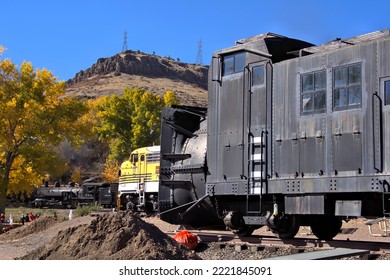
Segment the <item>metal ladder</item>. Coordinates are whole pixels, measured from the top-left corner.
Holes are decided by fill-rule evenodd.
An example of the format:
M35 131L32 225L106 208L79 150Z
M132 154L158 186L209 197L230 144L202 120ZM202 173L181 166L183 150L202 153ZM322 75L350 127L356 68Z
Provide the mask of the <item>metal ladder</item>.
M368 227L370 235L378 237L385 237L390 236L390 213L386 211L385 204L386 199L390 201L390 194L386 191L386 187L384 184L383 189L382 197L383 213L383 217L378 218L367 222L366 224ZM373 230L373 225L378 225L378 230L383 233L374 233Z
M255 137L251 134L249 135L248 140L248 165L247 188L248 186L247 197L251 194L256 194L260 196L260 202L258 211L261 211L261 197L263 192L262 187L263 189L263 183L265 179L264 176L265 172L264 167L265 169L265 136L264 138L265 133L261 133L263 134L259 137ZM247 212L254 212L249 210L249 199L247 199ZM256 169L256 166L260 166L260 170Z
M370 221L365 224L368 226L368 227L370 235L377 237L385 237L390 236L390 230L389 217L386 217L386 214L384 217L378 218ZM379 230L384 233L374 233L372 226L374 225L378 225ZM386 213L387 215L390 213Z

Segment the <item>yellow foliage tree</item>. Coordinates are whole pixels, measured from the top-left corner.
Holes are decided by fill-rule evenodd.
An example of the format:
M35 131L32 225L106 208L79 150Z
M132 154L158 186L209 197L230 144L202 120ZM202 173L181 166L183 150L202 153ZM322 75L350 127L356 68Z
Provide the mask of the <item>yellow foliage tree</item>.
M65 139L74 142L82 141L79 131L83 129L77 119L85 113L87 109L84 103L74 98L64 98L65 83L57 80L48 69L35 70L30 62L23 62L19 68L8 59L0 60L0 211L4 210L7 193L21 190L15 185L22 186L16 182L23 179L17 177L22 175L29 178L43 176L47 171L47 166L44 159L45 154L53 158L50 148ZM22 165L16 165L17 159ZM32 179L32 183L38 180ZM14 183L10 184L11 178ZM12 186L13 190L8 189Z
M117 182L119 178L119 174L120 166L118 162L119 161L112 160L106 162L105 169L102 174L103 179L108 182Z
M82 168L78 167L74 169L71 176L71 181L75 183L80 184L82 183L81 169Z
M179 104L179 101L173 91L166 91L166 92L163 97L164 101L164 106L168 106L177 105Z

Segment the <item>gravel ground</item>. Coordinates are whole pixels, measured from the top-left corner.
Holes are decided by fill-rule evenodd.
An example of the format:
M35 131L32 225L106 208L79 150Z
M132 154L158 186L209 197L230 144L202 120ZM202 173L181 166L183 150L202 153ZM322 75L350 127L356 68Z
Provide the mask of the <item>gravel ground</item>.
M209 243L207 244L200 244L199 248L196 250L196 254L203 259L212 260L241 260L264 259L268 258L318 250L323 250L318 248L294 248L290 246L277 247L273 246L267 246L262 250L255 250L250 247L241 249L237 249L233 244L225 243L226 245L219 243ZM341 232L334 238L340 240L361 240L384 241L390 241L390 237L377 237L370 234L366 224L367 220L363 219L355 219L343 223ZM165 232L173 232L177 230L179 226L169 224L155 217L144 217L144 220L155 225ZM311 232L309 227L301 227L296 237L305 237L316 238ZM390 254L382 254L382 252L373 252L375 253L368 257L379 260L390 260ZM274 236L272 232L266 227L262 227L253 233L257 235L268 236ZM378 226L373 226L372 229L374 233L380 233ZM346 260L356 260L361 258L358 256L356 257L342 258Z
M19 259L25 255L51 242L59 233L72 227L79 227L83 225L89 225L95 217L87 216L74 219L70 221L54 222L50 219L45 220L41 229L37 224L30 223L0 235L0 260ZM250 248L241 247L237 249L234 245L227 243L201 243L194 253L197 257L207 260L241 260L260 259L297 253L297 249L290 247L278 247L270 246L254 250ZM364 220L354 220L343 224L342 232L335 239L390 241L390 237L375 237L370 235ZM178 226L169 224L156 217L141 217L147 223L155 225L158 229L164 232L174 232L178 230ZM297 236L303 236L314 237L310 232L309 228L302 227ZM266 226L254 232L254 234L268 235L273 236ZM390 259L390 254L381 254L378 259ZM309 248L304 251L316 250L314 248Z

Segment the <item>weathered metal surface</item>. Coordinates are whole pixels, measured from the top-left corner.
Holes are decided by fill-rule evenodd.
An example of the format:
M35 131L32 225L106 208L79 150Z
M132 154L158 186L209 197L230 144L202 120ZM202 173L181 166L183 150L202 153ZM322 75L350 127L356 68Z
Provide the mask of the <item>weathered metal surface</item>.
M382 215L384 211L390 212L390 186L388 182L390 173L390 118L390 88L390 60L390 34L388 29L344 40L338 39L319 46L275 34L268 33L237 41L235 46L215 52L211 61L209 79L209 96L207 114L207 135L191 128L190 122L197 121L206 130L205 119L182 119L178 117L182 112L176 112L170 128L163 129L162 144L167 154L182 154L175 163L162 160L162 180L193 181L192 187L188 183L179 190L168 185L162 187L163 206L170 200L172 207L195 201L205 194L209 195L211 209L220 216L230 211L240 212L251 223L263 224L267 213L273 213L273 205L277 205L284 214L299 215L357 216ZM201 147L202 153L197 152L196 147ZM207 154L206 147L201 141L207 141ZM183 154L192 154L187 159ZM172 138L165 142L165 136ZM305 221L310 224L310 218Z

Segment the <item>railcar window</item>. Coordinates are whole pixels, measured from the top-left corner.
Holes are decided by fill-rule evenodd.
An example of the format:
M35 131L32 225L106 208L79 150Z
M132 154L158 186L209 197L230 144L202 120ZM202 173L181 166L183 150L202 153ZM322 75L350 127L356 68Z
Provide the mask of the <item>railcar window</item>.
M385 105L390 105L390 80L388 80L384 82L384 95Z
M259 86L264 84L265 77L264 79L265 74L265 70L263 65L259 66L253 67L252 74L252 86Z
M225 56L223 60L223 75L227 75L235 73L234 72L234 56L232 55L228 55L230 56Z
M224 56L223 61L223 76L228 75L240 72L242 72L245 66L246 62L246 56L245 52L240 52L233 54Z
M301 110L303 115L307 115L312 114L325 112L326 108L326 71L325 70L321 71L315 72L301 75Z
M355 108L360 107L362 102L361 93L361 85L362 81L361 74L361 64L356 64L350 65L334 68L333 73L333 106L334 110L341 110Z

